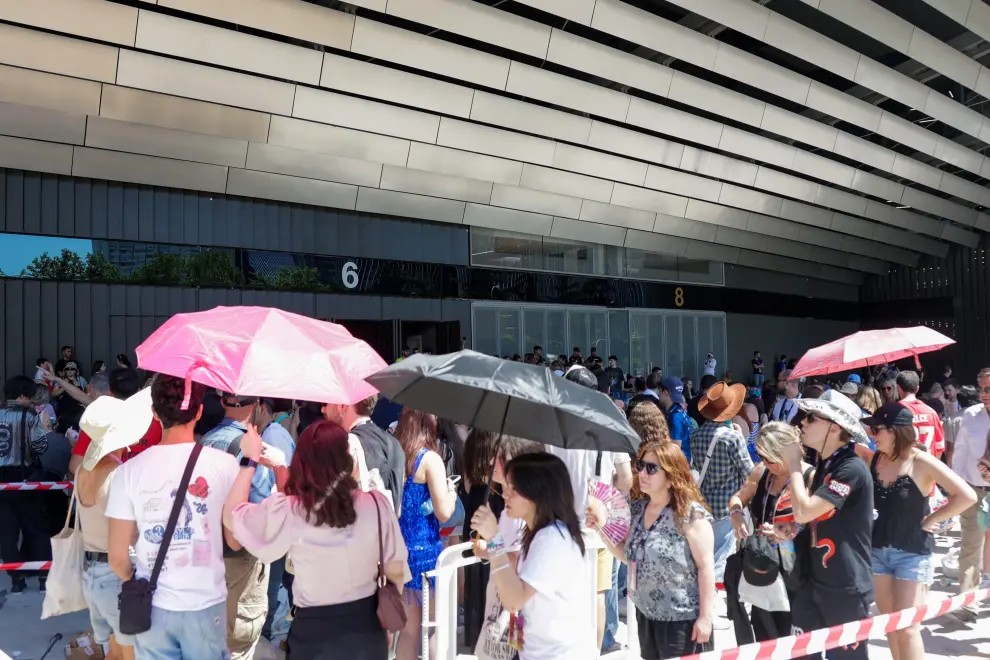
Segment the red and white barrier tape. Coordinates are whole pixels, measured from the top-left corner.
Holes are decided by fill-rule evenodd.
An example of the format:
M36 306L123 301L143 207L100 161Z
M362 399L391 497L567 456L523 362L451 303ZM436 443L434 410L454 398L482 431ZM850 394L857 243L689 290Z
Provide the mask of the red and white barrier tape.
M33 562L24 562L4 563L0 564L0 571L39 570L50 570L52 563L51 561L35 561Z
M786 660L807 655L819 654L825 651L862 642L872 637L879 637L946 614L990 597L990 589L984 589L948 598L942 601L883 615L812 631L798 635L721 650L683 656L677 660Z
M52 482L26 482L0 483L0 491L26 491L37 490L41 491L54 490L71 490L73 487L73 482L69 481L56 481Z

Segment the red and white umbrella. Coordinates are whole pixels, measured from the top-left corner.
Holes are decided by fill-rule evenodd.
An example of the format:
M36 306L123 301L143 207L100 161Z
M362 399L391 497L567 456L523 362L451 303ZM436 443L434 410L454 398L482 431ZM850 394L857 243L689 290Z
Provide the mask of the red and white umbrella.
M809 376L844 372L914 356L916 361L919 354L936 351L956 342L952 339L924 325L916 327L861 331L810 350L800 359L791 373L791 378L801 378Z

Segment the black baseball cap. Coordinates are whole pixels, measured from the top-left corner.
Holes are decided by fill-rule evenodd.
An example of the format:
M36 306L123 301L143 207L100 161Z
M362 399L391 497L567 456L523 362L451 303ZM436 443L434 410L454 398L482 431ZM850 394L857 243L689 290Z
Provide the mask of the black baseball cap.
M907 427L913 425L913 416L910 410L902 404L894 402L883 405L872 415L861 420L863 425L876 427Z
M772 585L776 581L780 571L780 558L777 550L763 534L750 534L743 543L742 569L744 577L749 584L756 587L764 587Z

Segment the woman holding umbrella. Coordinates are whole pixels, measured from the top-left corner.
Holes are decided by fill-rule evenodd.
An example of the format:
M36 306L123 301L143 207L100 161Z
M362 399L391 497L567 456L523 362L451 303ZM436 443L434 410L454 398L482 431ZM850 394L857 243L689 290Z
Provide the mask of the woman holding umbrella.
M506 610L513 612L509 626L509 645L518 652L519 660L588 660L598 657L597 650L591 647L579 632L590 624L585 581L578 578L585 574L585 548L575 510L570 478L566 467L560 459L550 454L534 453L514 458L505 467L505 485L503 489L506 515L524 521L526 526L517 563L511 561L497 522L488 507L482 507L474 516L472 524L482 538L488 540L487 553L491 560L491 579Z

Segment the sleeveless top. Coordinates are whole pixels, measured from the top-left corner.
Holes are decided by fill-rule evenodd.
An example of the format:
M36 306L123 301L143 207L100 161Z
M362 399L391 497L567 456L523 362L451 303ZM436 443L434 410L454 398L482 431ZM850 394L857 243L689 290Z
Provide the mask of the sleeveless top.
M785 491L786 485L779 494L772 494L769 490L770 477L772 476L770 470L764 470L764 473L759 482L755 493L750 502L750 511L754 526L758 529L765 522L773 522L779 498Z
M877 451L871 464L871 471L874 482L874 503L876 514L873 526L872 537L873 547L877 549L891 547L905 552L922 555L932 555L935 546L934 535L922 529L922 522L930 513L929 497L921 492L913 478L907 474L899 475L890 486L885 484L878 475L876 469L881 453Z
M414 483L414 478L428 450L424 448L419 451L414 466L405 483L402 496L402 512L398 522L409 553L409 566L412 578L404 585L407 590L422 590L422 573L434 570L438 558L443 549L443 545L441 541L438 520L434 514L423 515L420 511L422 504L431 499L427 483L420 484Z

